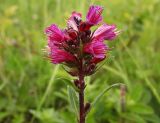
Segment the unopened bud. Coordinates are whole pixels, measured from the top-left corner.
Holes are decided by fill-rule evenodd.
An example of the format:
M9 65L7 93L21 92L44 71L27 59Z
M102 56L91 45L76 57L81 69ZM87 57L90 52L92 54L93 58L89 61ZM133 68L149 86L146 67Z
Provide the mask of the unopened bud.
M88 101L85 105L85 113L86 113L90 110L91 106L91 105Z
M95 72L96 64L94 63L90 64L86 69L86 75L90 75L94 73Z
M89 70L91 70L95 69L96 64L94 63L92 63L89 68L91 69Z
M77 35L76 31L72 30L69 30L68 33L71 38L74 39L78 36Z
M74 80L74 83L76 87L79 87L79 80L75 79L77 80Z

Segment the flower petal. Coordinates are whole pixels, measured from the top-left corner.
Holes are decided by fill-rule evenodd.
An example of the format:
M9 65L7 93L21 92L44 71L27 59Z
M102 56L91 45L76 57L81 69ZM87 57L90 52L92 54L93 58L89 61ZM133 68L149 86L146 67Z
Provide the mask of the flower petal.
M53 24L52 25L46 28L45 32L48 37L49 44L50 43L58 43L56 44L61 43L64 41L65 36L64 32L60 29L59 29L57 25Z
M73 62L75 60L74 56L67 52L67 51L57 48L59 47L53 46L49 48L52 49L50 51L50 55L51 61L55 64L61 63L64 62Z
M86 44L83 49L83 51L87 53L92 54L92 55L94 58L103 59L105 58L106 50L108 49L106 45L101 41L100 41L95 40L91 42Z
M111 40L115 39L115 38L117 35L116 26L114 25L110 25L104 24L102 25L94 32L93 37L94 38L107 40Z
M103 8L100 6L96 6L92 5L92 7L91 5L87 14L86 19L89 24L96 25L98 24L103 20L101 15L103 11Z
M77 31L78 31L78 27L77 27L79 24L81 20L81 15L82 17L81 13L75 12L76 11L72 12L72 14L70 18L68 19L67 23L68 27L73 29Z

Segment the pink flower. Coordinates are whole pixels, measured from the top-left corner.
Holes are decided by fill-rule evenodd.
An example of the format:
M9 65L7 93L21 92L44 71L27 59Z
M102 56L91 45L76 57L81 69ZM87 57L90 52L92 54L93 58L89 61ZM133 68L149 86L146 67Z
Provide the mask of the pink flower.
M52 25L46 28L45 32L48 37L49 44L59 44L63 42L64 42L65 36L64 32L60 29L58 28L59 27L54 24L52 24Z
M69 67L70 67L78 72L75 74L72 73L76 73L70 70L66 72L73 76L78 76L79 68L80 66L83 67L84 75L90 75L94 73L97 65L106 58L106 53L109 49L106 44L105 46L104 40L112 40L116 38L119 32L115 30L117 29L115 25L111 25L100 23L103 21L102 14L103 9L101 6L92 5L89 9L85 21L82 20L82 14L74 11L68 19L67 22L67 26L64 30L59 29L57 25L53 24L51 26L47 27L45 31L48 39L48 44L47 55L51 60L53 64L64 63ZM99 26L94 32L91 29L92 26L96 26L97 25L100 24L100 28Z
M116 39L114 38L118 35L118 31L116 31L116 26L114 25L110 25L104 24L102 25L94 32L93 37L94 38L106 40L111 40Z
M76 11L72 12L72 14L70 18L69 18L67 23L68 27L73 29L74 30L78 31L78 27L77 27L79 24L81 20L81 15L82 17L81 13L75 12Z
M86 17L87 22L92 25L96 25L100 23L102 20L102 16L101 16L103 9L101 6L95 6L94 5L90 6L90 7Z
M104 59L105 57L106 52L107 48L107 47L102 41L96 40L91 41L93 42L88 43L84 46L83 51L86 53L92 54L93 57L99 59Z
M73 55L66 51L62 49L57 48L59 47L53 46L51 47L50 48L50 56L48 57L50 57L52 62L55 64L61 63L64 62L71 62L75 61L75 59Z

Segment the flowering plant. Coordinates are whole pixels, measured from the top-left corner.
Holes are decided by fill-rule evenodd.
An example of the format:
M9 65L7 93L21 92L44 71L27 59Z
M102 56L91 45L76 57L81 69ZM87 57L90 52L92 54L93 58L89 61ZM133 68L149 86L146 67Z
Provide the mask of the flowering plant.
M110 49L111 50L104 42L106 40L110 40L110 41L116 38L119 33L115 25L110 25L103 22L102 14L103 8L100 6L91 5L86 16L86 20L82 21L82 14L74 11L71 16L67 21L67 28L62 30L57 25L53 24L50 26L46 28L45 32L47 36L48 40L48 47L47 45L48 57L52 63L57 64L63 64L70 69L66 69L66 70L71 76L75 76L79 79L74 80L74 85L76 89L79 94L79 117L77 118L79 123L85 123L85 119L87 114L91 107L91 103L85 103L84 98L84 92L86 85L84 79L87 76L89 76L95 73L98 64L106 58L107 56L106 51L107 53ZM91 28L96 25L100 25L96 30L92 32Z

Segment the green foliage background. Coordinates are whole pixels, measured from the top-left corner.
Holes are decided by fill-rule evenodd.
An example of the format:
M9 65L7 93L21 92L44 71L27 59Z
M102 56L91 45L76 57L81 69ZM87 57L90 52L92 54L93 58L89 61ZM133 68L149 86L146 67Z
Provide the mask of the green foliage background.
M108 42L109 45L114 48L111 54L114 57L110 57L102 68L91 78L90 77L86 78L87 83L86 100L92 101L105 87L118 82L125 83L127 87L125 98L125 111L121 110L122 106L121 103L122 99L120 87L111 90L107 93L102 98L91 111L87 119L87 123L160 123L160 33L160 0L93 0L89 1L85 0L0 0L0 123L75 123L75 116L69 104L67 93L67 88L66 83L56 78L62 78L60 77L71 79L63 69L61 66L51 64L43 58L42 50L46 44L46 39L44 33L44 28L52 23L56 23L62 28L66 26L66 20L74 10L82 12L84 19L88 8L92 3L104 6L104 12L103 14L105 22L117 24L118 28L122 30L122 34L113 42Z

